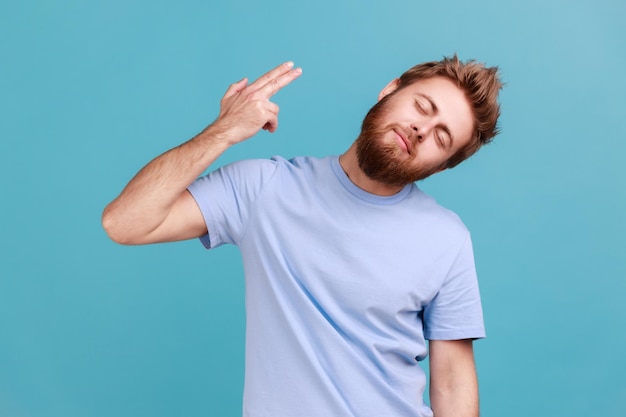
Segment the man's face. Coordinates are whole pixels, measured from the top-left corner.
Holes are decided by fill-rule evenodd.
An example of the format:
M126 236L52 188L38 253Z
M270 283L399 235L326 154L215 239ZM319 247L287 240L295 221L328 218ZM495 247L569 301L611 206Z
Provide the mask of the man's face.
M397 82L390 83L381 93L379 97L380 101L373 107L364 119L362 131L357 140L357 155L360 168L369 178L386 184L400 186L425 178L444 169L446 161L470 141L474 127L474 119L472 110L464 92L449 79L442 77L435 77L418 81L401 89L396 89Z

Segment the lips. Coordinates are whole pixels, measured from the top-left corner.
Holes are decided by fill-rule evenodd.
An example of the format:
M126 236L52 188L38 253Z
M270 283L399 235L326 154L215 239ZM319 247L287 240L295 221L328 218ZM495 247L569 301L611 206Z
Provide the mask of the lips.
M406 136L400 129L394 128L393 131L395 134L399 144L401 148L405 151L410 154L411 152L411 148L410 143L407 138Z

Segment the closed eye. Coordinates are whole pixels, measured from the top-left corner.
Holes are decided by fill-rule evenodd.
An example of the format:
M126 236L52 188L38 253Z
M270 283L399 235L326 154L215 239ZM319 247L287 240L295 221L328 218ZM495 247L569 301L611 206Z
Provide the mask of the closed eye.
M446 143L443 137L440 133L441 132L437 131L436 136L436 137L439 147L444 148L446 148Z
M418 93L416 96L416 103L425 113L430 114L438 114L438 108L432 98L426 94Z
M429 114L428 113L422 102L421 102L418 100L416 100L415 103L417 109L421 114L425 115Z
M438 129L437 132L436 136L439 143L442 148L448 149L452 147L452 140L451 136L447 130L442 128L443 129Z

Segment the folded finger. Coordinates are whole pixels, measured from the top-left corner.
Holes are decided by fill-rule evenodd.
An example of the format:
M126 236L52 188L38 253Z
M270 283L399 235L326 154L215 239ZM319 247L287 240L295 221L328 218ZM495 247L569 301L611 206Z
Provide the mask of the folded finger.
M265 130L271 133L274 133L276 130L278 126L278 118L276 117L274 117L267 121L263 127L263 130Z
M267 110L272 113L276 115L278 115L279 111L279 107L277 104L268 101L267 106Z

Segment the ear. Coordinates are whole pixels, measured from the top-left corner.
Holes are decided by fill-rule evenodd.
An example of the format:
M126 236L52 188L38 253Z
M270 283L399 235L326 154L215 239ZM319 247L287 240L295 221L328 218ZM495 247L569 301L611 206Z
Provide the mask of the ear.
M400 82L401 81L397 78L393 80L383 88L379 94L378 99L379 101L389 94L396 90L398 87Z

